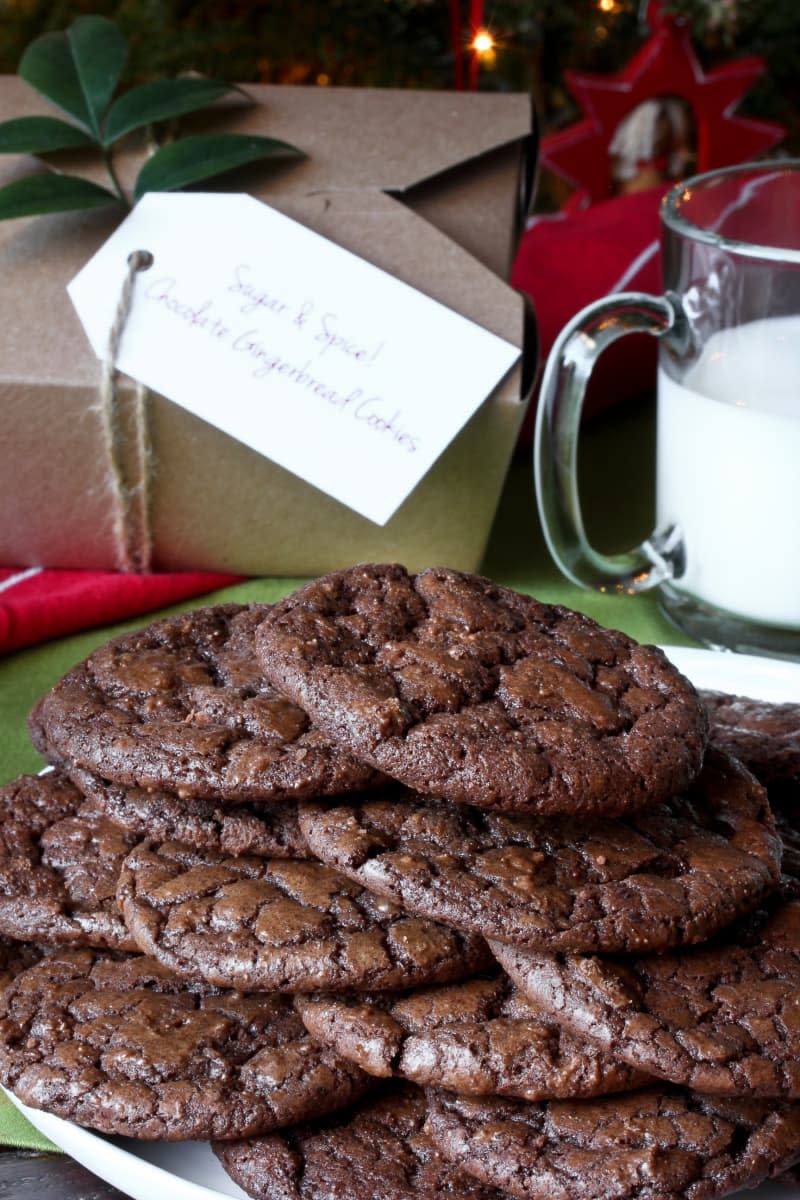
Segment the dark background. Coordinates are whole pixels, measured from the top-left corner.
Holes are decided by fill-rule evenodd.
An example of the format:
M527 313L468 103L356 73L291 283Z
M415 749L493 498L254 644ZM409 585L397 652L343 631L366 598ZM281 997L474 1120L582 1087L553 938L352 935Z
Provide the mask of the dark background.
M98 13L114 18L129 38L131 49L128 77L132 82L191 70L232 81L291 84L445 88L454 87L456 46L449 0L170 0L0 0L0 72L14 72L26 43L44 31L65 28L77 14ZM638 0L486 0L484 22L498 43L495 52L481 61L477 85L482 90L521 90L533 93L545 130L558 128L580 115L564 84L564 69L618 72L647 35ZM690 19L699 58L708 67L740 55L759 54L769 68L740 106L741 113L780 121L790 132L782 151L800 152L800 3L796 0L667 0L663 8ZM462 43L469 41L469 3L461 0Z

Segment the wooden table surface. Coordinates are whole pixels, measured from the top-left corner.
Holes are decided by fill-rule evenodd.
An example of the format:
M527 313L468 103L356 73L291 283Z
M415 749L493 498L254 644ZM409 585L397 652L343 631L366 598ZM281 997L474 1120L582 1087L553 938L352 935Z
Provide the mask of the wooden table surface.
M0 1151L0 1200L125 1200L122 1193L102 1181L65 1155L6 1149Z

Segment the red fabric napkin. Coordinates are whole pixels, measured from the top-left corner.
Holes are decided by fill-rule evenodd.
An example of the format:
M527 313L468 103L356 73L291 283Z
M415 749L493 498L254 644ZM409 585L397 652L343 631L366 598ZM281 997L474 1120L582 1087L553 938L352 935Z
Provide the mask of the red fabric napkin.
M4 653L94 626L110 624L239 582L241 576L204 572L190 572L138 575L88 571L0 567L0 652Z
M535 217L523 236L512 272L512 284L532 298L539 330L541 368L560 330L586 305L612 292L627 291L661 292L659 201L667 190L666 186L619 197L582 209ZM656 340L645 334L634 334L609 347L600 358L587 391L585 412L594 413L653 388L655 381ZM530 444L535 408L530 406L522 437L523 444Z

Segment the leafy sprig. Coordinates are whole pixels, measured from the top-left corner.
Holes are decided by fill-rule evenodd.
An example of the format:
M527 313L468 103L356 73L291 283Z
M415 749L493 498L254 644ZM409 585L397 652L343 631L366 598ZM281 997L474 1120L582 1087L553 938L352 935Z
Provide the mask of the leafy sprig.
M111 187L105 187L78 176L52 172L21 178L0 189L0 219L100 207L115 204L131 207L114 170L113 150L117 142L129 133L203 109L235 89L235 85L204 78L176 78L143 83L115 96L128 57L128 42L113 21L98 15L77 18L67 31L45 34L29 44L18 67L19 76L71 119L32 115L0 123L0 153L42 155L61 150L97 149L102 156ZM218 133L180 138L154 151L139 171L133 194L137 200L147 191L171 191L218 176L237 167L277 157L299 156L301 152L280 139L251 135Z

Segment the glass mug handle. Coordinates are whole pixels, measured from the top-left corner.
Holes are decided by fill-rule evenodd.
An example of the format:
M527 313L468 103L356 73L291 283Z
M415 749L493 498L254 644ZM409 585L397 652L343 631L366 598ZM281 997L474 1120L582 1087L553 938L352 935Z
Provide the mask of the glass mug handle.
M680 531L676 525L657 530L630 552L605 556L592 547L586 536L578 490L577 457L579 427L587 383L600 353L615 340L631 332L646 332L680 345L686 325L677 296L657 297L642 293L621 293L602 299L584 308L563 330L550 352L541 386L534 441L534 476L541 524L549 550L562 572L576 584L602 591L632 593L646 590L682 573L684 556Z

